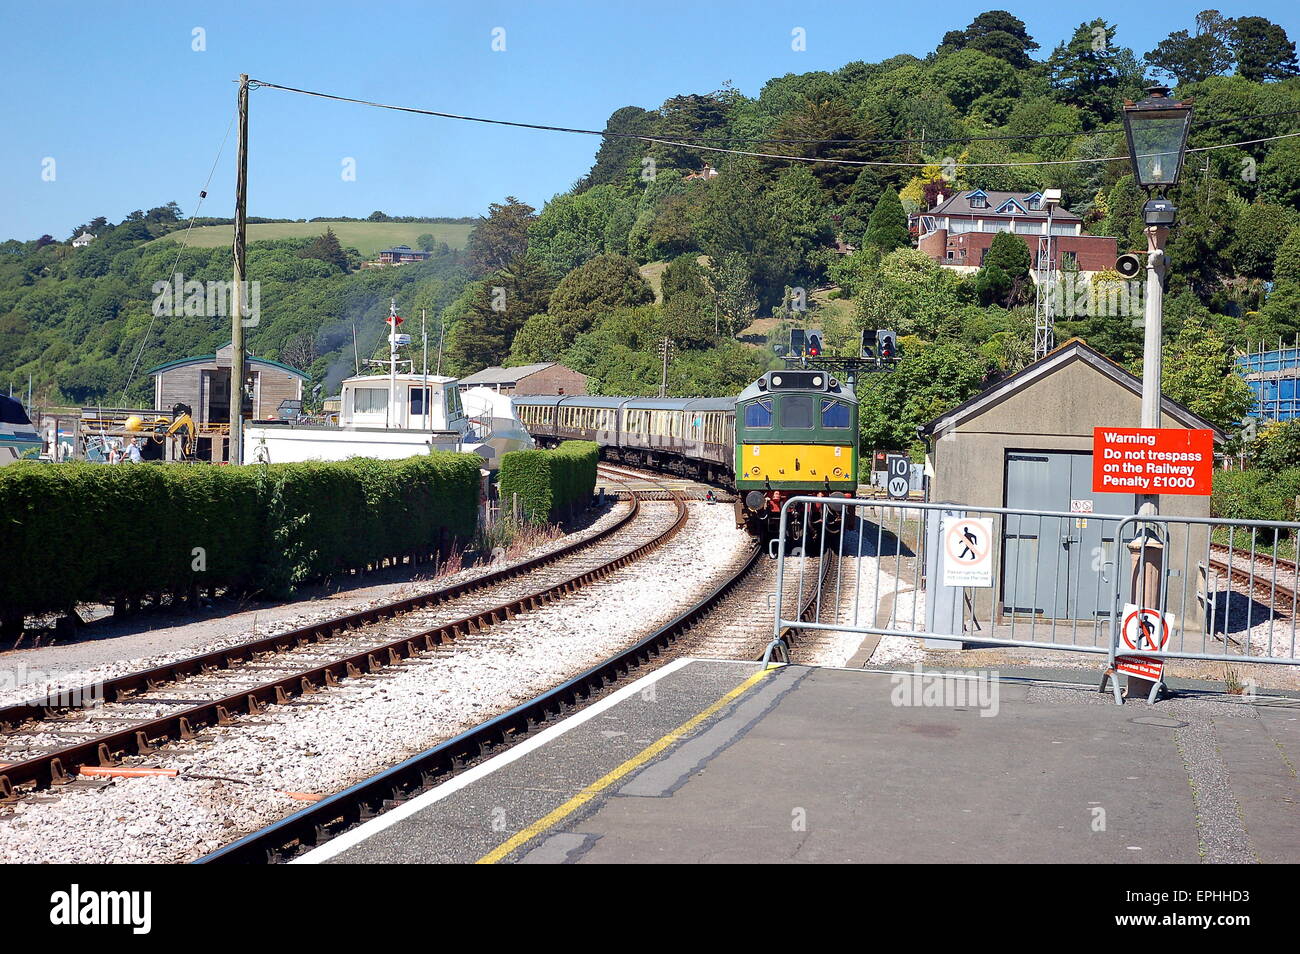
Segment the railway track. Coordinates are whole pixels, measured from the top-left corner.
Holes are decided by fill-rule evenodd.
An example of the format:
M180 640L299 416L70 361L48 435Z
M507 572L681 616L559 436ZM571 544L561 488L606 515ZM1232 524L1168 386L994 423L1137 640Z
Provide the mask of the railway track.
M1235 584L1239 584L1255 598L1261 600L1279 616L1294 618L1300 608L1300 579L1297 575L1297 562L1258 552L1251 553L1219 543L1211 543L1208 567Z
M760 547L753 547L717 587L678 616L619 653L518 706L317 803L202 858L197 863L274 863L288 860L445 781L448 777L525 739L532 732L587 705L634 673L648 667L654 668L682 654L700 655L700 649L726 647L721 658L760 659L772 640L772 612L748 624L745 638L734 640L726 617L738 610L752 611L756 596L774 584L775 569ZM806 618L814 609L821 585L830 579L831 560L822 560L818 587L806 590L798 618ZM780 633L787 646L797 637L792 627Z
M661 665L678 654L673 644L710 624L710 617L725 613L728 607L752 593L744 584L765 561L762 549L755 547L728 577L702 599L663 626L608 659L512 709L408 759L394 767L365 780L197 860L201 863L274 863L289 860L351 828L444 782L448 777L525 739L530 733L582 707L642 668ZM759 651L741 658L759 658L772 635L769 616L764 638L750 644ZM816 593L808 593L800 615L805 615L814 607Z
M0 796L9 801L38 789L67 783L84 768L110 769L127 760L151 754L159 744L191 739L205 726L224 725L355 678L365 677L456 640L475 637L500 623L566 596L638 560L671 539L687 523L688 512L682 495L673 495L671 513L664 513L658 504L642 505L642 495L631 494L629 511L610 526L590 536L519 564L425 594L185 659L30 702L0 708ZM92 709L83 709L86 699L104 700Z

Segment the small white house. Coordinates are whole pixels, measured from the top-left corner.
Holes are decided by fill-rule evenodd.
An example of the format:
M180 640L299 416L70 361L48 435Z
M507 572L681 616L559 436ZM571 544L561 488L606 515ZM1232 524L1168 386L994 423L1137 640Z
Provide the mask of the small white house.
M95 240L95 236L87 232L83 232L72 240L72 246L75 248L81 248L89 245Z

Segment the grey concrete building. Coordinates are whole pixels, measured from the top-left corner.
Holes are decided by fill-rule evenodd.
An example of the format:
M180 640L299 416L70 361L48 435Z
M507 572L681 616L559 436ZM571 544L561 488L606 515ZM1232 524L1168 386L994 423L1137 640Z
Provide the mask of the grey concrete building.
M486 387L504 394L533 395L586 395L587 376L555 362L545 362L510 368L490 367L460 379L458 386L462 391L475 387Z
M1136 498L1131 494L1092 492L1092 452L1094 427L1140 427L1141 380L1078 339L1072 339L1041 359L925 425L920 431L928 444L926 467L931 502L957 502L968 508L990 507L1077 512L1071 519L1012 517L994 522L1001 546L995 550L995 588L972 591L984 618L992 598L997 618L1096 619L1110 615L1111 580L1129 575L1130 553L1114 539L1119 521L1099 519L1092 514L1135 514ZM1205 557L1207 538L1204 529L1175 527L1165 549L1171 612L1184 613L1183 581L1194 582ZM1162 427L1212 430L1217 445L1227 434L1174 400L1162 397ZM1208 516L1210 502L1207 496L1169 495L1161 496L1161 513L1170 516ZM1190 596L1187 623L1199 624L1202 615Z

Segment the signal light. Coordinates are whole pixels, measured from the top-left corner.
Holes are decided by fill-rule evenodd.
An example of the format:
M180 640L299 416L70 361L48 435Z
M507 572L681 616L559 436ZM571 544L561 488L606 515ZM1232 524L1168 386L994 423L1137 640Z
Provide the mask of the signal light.
M860 357L866 359L872 359L876 356L875 352L877 332L875 329L863 329L862 334L860 348Z
M896 334L891 330L881 329L876 331L876 351L881 360L891 360L897 357L897 349Z
M807 355L811 357L817 357L821 355L823 351L822 334L821 330L812 330L807 333Z

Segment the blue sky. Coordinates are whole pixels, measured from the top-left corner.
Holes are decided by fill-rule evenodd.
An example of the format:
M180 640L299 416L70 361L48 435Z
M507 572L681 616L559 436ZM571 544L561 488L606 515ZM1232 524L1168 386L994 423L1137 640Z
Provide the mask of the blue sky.
M773 76L932 50L946 30L963 27L984 8L1005 7L1025 21L1045 53L1083 20L1101 16L1119 25L1118 41L1143 54L1174 29L1190 28L1201 3L1002 3L746 2L724 0L445 2L171 2L0 2L0 131L0 238L66 237L73 227L100 214L116 222L131 211L175 201L190 215L233 112L237 74L293 86L454 112L597 129L624 104L654 108L674 93L713 91L729 80L750 96ZM539 206L588 170L599 139L428 119L260 89L251 95L250 215L296 218L339 214L476 215L509 193ZM200 214L233 215L234 135L232 130ZM1215 4L1227 16L1266 15L1300 40L1300 17L1293 2L1268 0L1251 4ZM791 50L791 30L806 30L807 50ZM492 51L492 30L505 28L506 51ZM356 159L356 181L340 176L344 158ZM192 50L195 27L205 31L206 51ZM54 181L41 179L47 158L54 159Z

